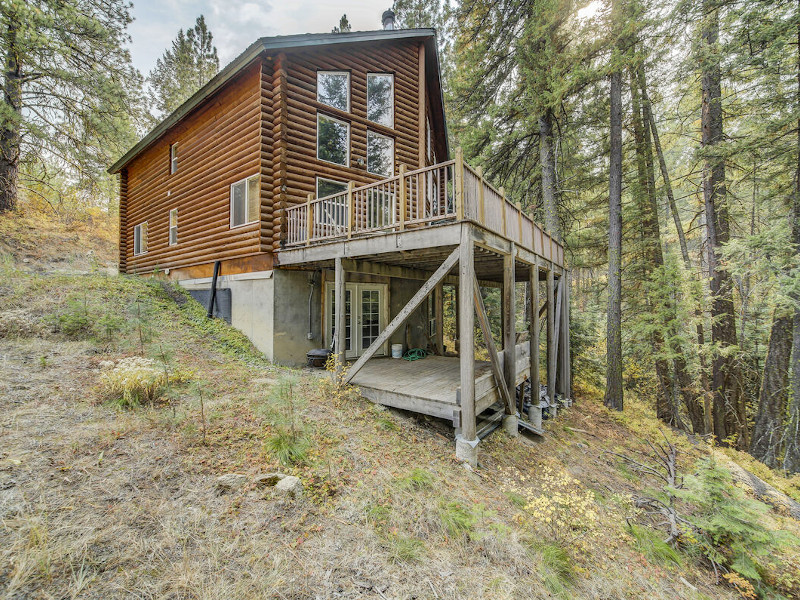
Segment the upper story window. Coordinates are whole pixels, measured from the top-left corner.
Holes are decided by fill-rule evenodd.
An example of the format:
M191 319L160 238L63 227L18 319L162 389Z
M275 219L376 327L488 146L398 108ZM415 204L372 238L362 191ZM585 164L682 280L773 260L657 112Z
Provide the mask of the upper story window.
M374 174L390 177L394 174L394 140L390 137L382 135L372 131L367 131L367 171Z
M179 144L175 143L170 145L170 174L176 173L178 169L178 145Z
M169 211L169 245L172 246L177 244L178 240L178 209L176 208Z
M260 179L259 175L254 175L231 185L230 227L232 228L255 222L260 219L260 202L259 183Z
M134 255L139 255L147 252L147 222L140 223L134 227Z
M322 114L318 114L317 123L317 158L333 163L345 166L349 166L350 124L344 121Z
M383 74L371 73L367 75L367 118L371 121L392 128L394 125L394 75L390 74Z
M317 100L322 103L346 112L350 112L350 73L342 71L317 71Z

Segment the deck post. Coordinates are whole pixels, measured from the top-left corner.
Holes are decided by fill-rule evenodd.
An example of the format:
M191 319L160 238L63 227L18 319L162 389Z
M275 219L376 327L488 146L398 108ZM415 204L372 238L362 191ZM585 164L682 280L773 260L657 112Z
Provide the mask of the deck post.
M444 313L443 305L444 301L443 297L444 293L443 284L441 283L436 286L434 294L435 340L435 344L438 355L444 355L443 311Z
M515 283L515 245L512 241L509 254L503 256L503 268L504 272L502 294L503 337L504 369L505 382L511 396L512 407L507 407L507 414L514 414L508 412L508 408L513 408L516 404L516 338Z
M564 280L564 297L562 303L562 308L563 320L562 325L563 351L562 360L564 397L567 405L571 405L572 401L571 386L570 341L569 321L570 317L569 305L570 301L570 291L571 277L569 272L565 270L562 276Z
M349 240L352 236L352 232L354 227L355 214L354 197L353 193L355 186L355 182L351 180L348 184L347 195L348 218L347 221L347 237Z
M529 382L531 386L531 411L535 413L538 410L539 421L541 426L541 409L537 408L539 405L539 358L540 336L539 299L539 278L538 257L533 265L530 266L530 317L529 330L530 350L529 354L530 360L530 371ZM533 422L534 419L529 415L529 419Z
M455 152L454 179L454 184L456 208L457 220L459 221L463 220L465 212L464 201L464 166L463 151L461 147L458 147ZM470 307L472 306L470 302Z
M558 390L564 399L564 403L568 405L567 388L566 384L567 380L566 355L567 341L566 296L566 275L563 271L559 279L559 300L558 304L559 312L558 316L559 320L558 350L559 354L558 363Z
M406 212L407 208L406 187L406 182L405 178L406 168L406 164L401 164L399 168L399 194L400 198L399 217L399 228L401 231L405 229Z
M477 465L477 434L475 407L475 395L474 326L475 312L473 306L474 250L469 224L462 224L459 252L459 300L460 376L461 434L456 439L456 456L473 466Z
M553 265L550 263L547 268L547 280L546 284L547 290L547 393L551 407L555 405L555 396L556 362L555 333L555 298Z
M335 344L334 348L336 365L336 373L339 378L343 377L346 358L346 311L345 288L345 275L341 257L335 257L334 303L334 325Z
M307 234L306 245L310 245L311 240L313 236L313 212L312 208L313 194L309 193L307 197L307 208L306 213L307 225Z

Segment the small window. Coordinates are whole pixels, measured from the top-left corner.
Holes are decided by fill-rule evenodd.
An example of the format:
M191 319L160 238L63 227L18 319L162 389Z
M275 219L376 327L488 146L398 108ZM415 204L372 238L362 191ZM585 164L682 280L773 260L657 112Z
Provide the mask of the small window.
M322 103L346 112L350 111L350 73L337 71L319 71L317 74L317 100Z
M240 226L255 222L260 220L260 209L259 176L255 175L246 179L242 180L231 185L231 228Z
M172 246L177 244L178 240L178 209L176 208L169 211L169 245Z
M177 172L178 168L178 145L179 144L175 143L170 146L170 173L173 174Z
M147 252L147 222L144 222L134 227L134 255L139 255Z
M345 166L349 166L350 124L346 122L321 114L318 114L317 124L318 128L317 135L317 157L322 160L333 163Z
M371 121L389 127L394 127L394 76L391 74L367 74L367 118Z
M346 226L348 217L347 212L347 196L338 196L327 201L315 204L316 208L314 218L317 223L329 224L333 224L341 226ZM342 194L346 192L348 187L346 183L319 177L317 179L317 198L324 198L338 194Z
M390 177L394 174L394 139L368 130L367 137L367 171L374 174Z

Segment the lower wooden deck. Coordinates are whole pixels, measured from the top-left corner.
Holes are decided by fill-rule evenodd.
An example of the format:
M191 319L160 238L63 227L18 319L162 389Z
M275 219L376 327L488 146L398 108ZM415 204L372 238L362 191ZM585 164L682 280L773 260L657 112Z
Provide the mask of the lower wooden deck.
M360 388L361 395L375 403L429 415L452 421L455 427L460 427L461 412L458 393L460 386L460 361L459 357L430 356L424 359L413 361L389 358L377 358L369 360L354 377L351 383ZM475 361L475 385L476 415L501 399L488 361ZM517 345L517 384L528 377L528 342Z

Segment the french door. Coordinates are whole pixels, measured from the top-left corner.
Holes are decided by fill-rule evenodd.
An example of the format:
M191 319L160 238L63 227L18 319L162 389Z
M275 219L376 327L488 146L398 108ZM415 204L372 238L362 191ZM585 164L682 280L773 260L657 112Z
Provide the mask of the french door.
M345 358L355 358L361 355L377 338L386 325L386 302L387 286L383 284L346 283L345 288ZM327 344L329 348L334 338L334 321L335 301L334 284L329 282L326 291L326 324ZM380 348L375 355L385 354L385 348Z

